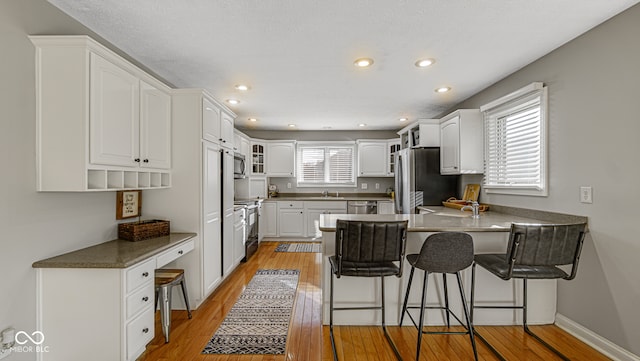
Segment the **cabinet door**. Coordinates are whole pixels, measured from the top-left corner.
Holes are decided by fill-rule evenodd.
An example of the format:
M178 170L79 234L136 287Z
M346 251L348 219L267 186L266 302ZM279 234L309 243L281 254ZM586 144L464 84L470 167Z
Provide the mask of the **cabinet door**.
M263 233L265 237L278 237L278 220L277 203L273 202L264 202L262 206L263 207L263 211L262 215L263 221L261 224L263 227Z
M241 221L236 219L234 229L233 252L233 264L235 265L239 264L244 257L245 253L244 242L246 236L244 230L245 232L245 221L243 218Z
M267 182L266 178L262 177L253 177L249 179L249 198L258 198L262 199L266 198L267 192Z
M459 117L454 117L444 122L440 125L441 133L440 131L441 141L441 151L440 155L441 159L441 174L455 174L459 173Z
M321 237L321 233L319 230L319 219L322 214L329 213L325 210L310 209L306 211L306 221L307 226L306 235L308 237L312 237L317 238Z
M251 175L265 175L265 162L266 160L265 155L266 148L265 143L257 142L251 142Z
M97 164L127 166L138 166L140 160L139 149L139 79L133 75L93 53L90 55L91 61L90 104L90 163Z
M202 260L203 284L206 296L213 291L222 278L222 272L221 259L222 255L221 242L221 207L220 192L221 188L220 179L220 153L217 146L210 144L205 144L203 148L203 173L204 177L203 182L203 207L204 223L202 246Z
M279 237L303 237L305 232L304 217L304 213L303 209L281 209L278 214L279 224Z
M236 146L240 152L240 153L244 155L248 165L248 162L250 162L251 156L251 148L250 141L247 139L243 137L239 137L239 144L236 144Z
M221 145L226 148L233 149L234 145L234 118L230 115L226 113L222 112L220 124L220 131Z
M221 127L221 110L208 99L204 98L203 101L202 111L202 115L203 139L211 141L217 143L221 141L221 135L220 131Z
M222 200L222 209L224 213L230 210L233 211L234 193L234 178L233 167L234 157L232 152L228 150L223 150L222 157L222 192L221 196Z
M233 258L234 250L233 246L234 240L234 214L233 209L228 210L223 212L222 229L222 273L224 279L233 271L234 267Z
M151 85L141 81L140 84L140 151L141 167L171 169L171 99L170 95L156 88Z
M380 214L393 214L395 213L393 201L378 201L377 204L377 213Z
M266 164L267 176L278 177L295 177L295 142L274 142L272 143L267 143L267 162Z
M382 142L363 142L358 144L358 177L379 176L388 176L386 158L387 160L387 141Z
M392 140L388 141L387 150L388 151L387 156L387 175L390 176L394 176L395 172L395 158L396 152L400 150L400 139L394 139L396 140Z

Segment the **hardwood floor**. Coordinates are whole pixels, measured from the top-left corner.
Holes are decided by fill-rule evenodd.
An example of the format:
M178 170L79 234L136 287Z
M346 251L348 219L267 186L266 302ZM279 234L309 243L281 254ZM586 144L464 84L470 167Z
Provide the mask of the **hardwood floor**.
M155 337L138 361L282 361L286 360L313 361L333 360L328 326L323 327L321 317L321 292L320 287L321 253L296 253L274 252L277 242L263 242L255 256L247 263L242 263L226 281L194 312L191 320L187 319L186 311L173 311L170 343L165 344L157 312ZM300 274L296 301L292 315L285 355L203 355L201 352L257 269L300 269ZM359 360L396 360L379 327L335 326L336 343L339 358L344 361ZM478 331L509 360L551 361L560 359L524 333L519 326L507 327L477 327ZM420 360L474 360L468 336L460 335L424 335ZM593 349L555 326L531 326L532 330L573 360L610 360ZM414 360L417 333L413 327L389 327L390 333L404 360ZM479 360L498 360L484 344L477 340Z

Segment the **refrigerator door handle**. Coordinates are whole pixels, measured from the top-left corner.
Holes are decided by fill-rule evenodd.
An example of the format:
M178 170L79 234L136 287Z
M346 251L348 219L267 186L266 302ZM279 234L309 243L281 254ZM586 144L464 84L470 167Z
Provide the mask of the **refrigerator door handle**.
M403 170L403 165L402 161L403 159L402 155L398 152L396 164L397 170L396 168L395 187L395 205L397 213L402 214L403 212L402 207L403 189L402 184L403 186L403 179L402 179L404 175Z

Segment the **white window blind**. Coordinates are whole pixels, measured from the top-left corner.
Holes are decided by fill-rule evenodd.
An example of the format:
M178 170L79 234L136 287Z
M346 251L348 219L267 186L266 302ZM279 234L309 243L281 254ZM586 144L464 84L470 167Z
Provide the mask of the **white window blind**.
M500 193L530 195L547 195L546 182L546 139L545 135L546 127L546 88L532 90L518 98L511 99L490 109L484 110L485 132L485 189L491 193Z
M354 159L355 145L335 146L305 145L298 145L298 185L311 185L315 186L332 185L341 185L346 186L355 184L354 175Z

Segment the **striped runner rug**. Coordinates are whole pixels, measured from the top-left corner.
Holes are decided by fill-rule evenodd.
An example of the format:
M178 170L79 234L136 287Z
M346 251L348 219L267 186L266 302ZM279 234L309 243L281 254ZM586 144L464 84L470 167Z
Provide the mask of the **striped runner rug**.
M321 252L321 243L313 243L307 242L305 243L281 243L276 247L275 252L314 252L318 253Z
M258 270L244 290L216 332L203 350L202 354L285 354L287 334L292 310L295 299L300 270Z

